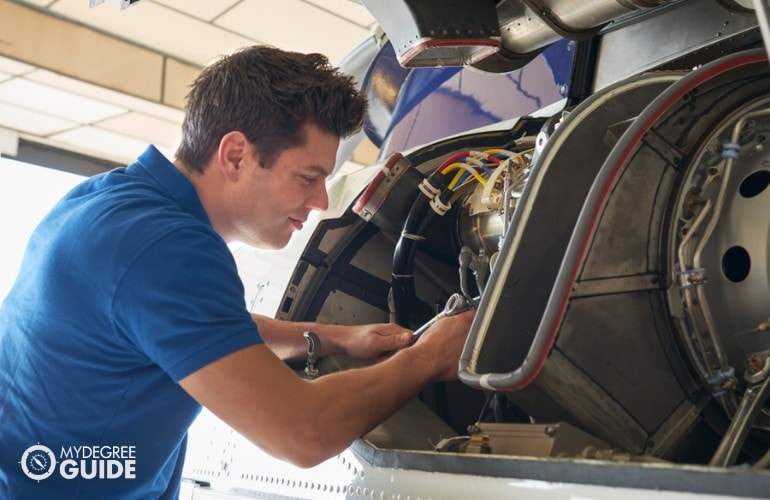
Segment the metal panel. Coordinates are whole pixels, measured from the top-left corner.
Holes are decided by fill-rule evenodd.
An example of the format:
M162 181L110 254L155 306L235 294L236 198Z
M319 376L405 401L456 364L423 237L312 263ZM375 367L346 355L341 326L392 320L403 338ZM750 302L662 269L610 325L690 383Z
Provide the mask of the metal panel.
M638 73L667 65L682 69L689 69L697 64L714 58L738 47L746 47L761 41L755 17L732 14L713 1L690 1L676 2L642 17L610 25L600 37L594 89L600 89ZM674 61L689 56L686 60L674 65Z

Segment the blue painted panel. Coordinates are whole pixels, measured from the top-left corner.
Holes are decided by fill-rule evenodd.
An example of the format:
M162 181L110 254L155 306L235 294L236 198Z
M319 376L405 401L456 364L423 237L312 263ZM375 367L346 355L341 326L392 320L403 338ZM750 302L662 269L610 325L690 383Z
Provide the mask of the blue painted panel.
M397 151L402 151L458 133L517 117L524 116L566 97L574 52L574 42L563 40L553 44L521 69L505 74L485 73L472 68L418 68L409 70L404 77L392 115L391 121L383 140L380 155L382 159Z

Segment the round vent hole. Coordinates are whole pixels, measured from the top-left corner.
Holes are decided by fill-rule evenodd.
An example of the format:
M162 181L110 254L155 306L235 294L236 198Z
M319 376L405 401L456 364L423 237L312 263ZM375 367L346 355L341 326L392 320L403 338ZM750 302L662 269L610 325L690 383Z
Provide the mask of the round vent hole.
M751 265L751 260L747 251L743 247L737 246L733 246L724 253L722 260L722 266L723 272L726 278L733 282L741 282L748 276Z
M766 170L761 170L751 174L744 179L739 188L739 193L746 198L750 198L758 195L764 191L770 184L770 171Z

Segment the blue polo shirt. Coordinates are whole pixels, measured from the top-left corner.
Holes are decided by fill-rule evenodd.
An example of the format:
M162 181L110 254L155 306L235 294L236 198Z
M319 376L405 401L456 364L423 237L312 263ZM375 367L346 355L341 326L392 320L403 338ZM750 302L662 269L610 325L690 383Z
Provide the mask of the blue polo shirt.
M41 223L31 237L16 283L0 308L0 498L177 498L187 430L201 408L176 382L200 368L228 354L262 341L245 305L244 292L233 257L222 238L215 233L190 181L152 146L134 164L89 179L67 194Z

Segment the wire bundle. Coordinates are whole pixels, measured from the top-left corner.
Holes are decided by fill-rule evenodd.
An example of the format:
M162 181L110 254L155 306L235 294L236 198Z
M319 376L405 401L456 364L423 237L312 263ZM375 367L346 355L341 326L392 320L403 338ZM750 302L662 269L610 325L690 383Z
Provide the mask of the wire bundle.
M496 148L483 151L472 151L472 150L460 152L452 156L443 162L436 171L448 176L452 171L458 170L448 185L448 189L452 191L474 179L484 186L486 185L486 178L482 176L482 173L487 176L491 175L493 169L499 166L502 161L517 154L508 150Z

